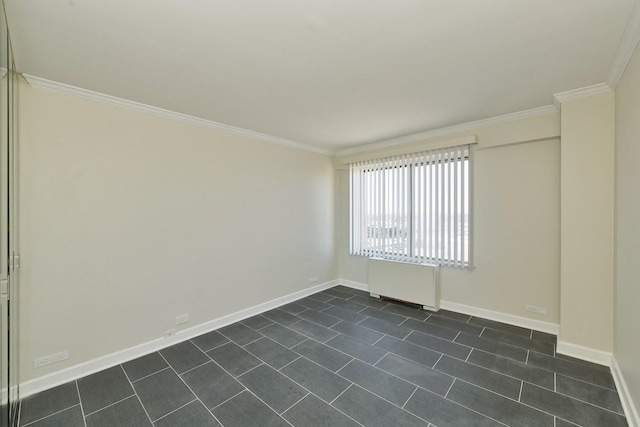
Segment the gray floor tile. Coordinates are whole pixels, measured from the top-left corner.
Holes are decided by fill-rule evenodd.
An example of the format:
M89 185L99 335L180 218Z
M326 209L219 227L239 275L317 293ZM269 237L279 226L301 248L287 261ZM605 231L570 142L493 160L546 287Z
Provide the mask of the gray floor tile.
M325 294L344 299L347 299L353 296L353 294L349 292L345 292L335 287L334 288L330 288L322 291L319 293Z
M247 390L212 410L217 419L226 427L291 427L288 423L265 404Z
M154 421L190 402L196 398L176 373L172 370L167 369L142 379L133 384L139 398L152 421Z
M350 386L350 382L317 364L302 357L282 369L281 372L291 379L327 402L331 402L334 399Z
M326 302L332 306L337 307L348 310L352 312L357 312L362 310L366 308L367 306L348 300L343 299L339 298L335 298Z
M305 320L300 321L289 325L289 328L294 330L308 337L312 338L317 341L324 342L338 335L338 332L329 329L325 327L309 321Z
M54 414L35 422L28 424L28 427L85 427L82 411L80 405L78 404L60 412ZM21 418L21 427L26 424Z
M207 353L212 359L233 376L238 376L261 364L262 362L245 350L233 343L227 343L208 352Z
M577 425L577 424L569 422L560 418L556 418L556 426L554 427L581 427Z
M469 357L468 362L492 370L548 389L553 390L554 386L554 376L553 372L542 369L511 359L499 356L479 350L474 349Z
M387 352L384 350L377 348L341 334L340 334L325 343L331 347L348 354L351 356L370 364L373 364L382 358Z
M209 362L182 375L182 378L190 388L209 410L244 390L243 386L214 362Z
M371 317L376 318L393 324L398 325L403 322L407 319L406 317L383 310L378 309L370 307L368 307L360 313Z
M300 320L300 318L290 313L277 309L272 309L272 310L262 313L262 316L267 318L281 325L287 326L287 325L294 323Z
M159 351L160 353L178 374L180 374L209 361L209 358L197 347L191 341L186 341L166 348Z
M108 407L86 417L86 423L87 427L143 427L152 425L137 397L133 396L114 405Z
M210 412L198 401L195 401L164 417L154 423L154 427L222 427L220 423L216 421Z
M224 344L230 341L226 337L216 330L199 336L192 339L191 340L199 349L205 352Z
M556 379L556 392L590 403L597 406L605 408L623 415L624 413L618 393L612 390L587 383L557 374Z
M579 359L569 356L558 353L556 353L555 356L558 360L559 359L583 365L594 369L603 371L609 373L611 369L607 366L587 361Z
M341 320L337 318L321 312L311 309L298 314L299 317L310 321L325 327L329 328L334 325L340 322Z
M299 355L270 339L265 337L252 343L243 348L248 351L261 360L276 369L279 369L299 357Z
M356 325L352 323L343 321L331 328L337 331L350 337L355 338L367 344L372 344L381 339L385 335L383 334L364 327Z
M384 308L384 311L389 311L389 312L407 317L420 321L424 321L431 313L423 310L416 307L411 307L407 305L390 304Z
M292 348L295 352L305 357L334 372L335 372L345 365L352 359L351 357L323 344L316 342L312 340L308 340Z
M273 323L275 323L274 322L261 315L258 315L242 320L242 323L250 327L255 330L258 330Z
M349 288L348 292L356 296L367 297L367 298L370 297L370 293L367 291L359 289Z
M320 292L316 293L308 296L307 298L310 298L319 301L325 302L331 299L335 298L335 296Z
M90 414L106 406L124 399L134 394L134 392L121 366L119 365L77 380L83 407L85 414Z
M434 369L463 380L495 392L507 397L517 400L520 392L521 385L521 381L478 366L446 356L443 356L441 360L435 365Z
M389 302L383 299L379 299L372 297L353 296L355 297L350 298L349 301L353 302L370 307L375 308L382 309L390 304Z
M542 341L549 342L553 344L557 344L557 337L558 336L547 333L534 330L533 329L531 338L534 339Z
M386 336L375 344L376 347L381 348L397 355L413 361L431 368L438 360L441 356L441 354L413 344L390 337Z
M335 306L332 306L322 311L322 312L333 316L338 318L349 322L356 323L364 320L367 316L358 313L350 310Z
M384 358L377 363L376 367L406 380L423 388L443 396L447 393L453 382L454 378L450 376L440 372L415 363L392 354L387 354Z
M359 326L365 327L387 335L392 336L396 338L401 339L405 338L412 330L393 323L388 322L377 318L370 317L359 323Z
M483 329L483 327L463 322L453 319L434 314L429 317L425 322L452 329L456 331L462 331L467 333L473 335L479 336Z
M435 314L439 316L440 316L449 318L463 322L468 322L471 318L472 316L465 314L460 313L451 311L445 309L441 309L434 313Z
M556 372L563 375L614 390L615 386L611 373L606 371L591 367L583 364L571 362L533 352L529 355L528 364L534 366Z
M349 427L358 427L360 425L333 407L324 402L313 395L309 395L283 414L283 417L289 421L293 426L316 427L334 427L338 426Z
M308 339L307 337L281 325L276 323L265 327L260 330L260 333L266 336L285 347L290 348Z
M23 425L45 417L80 403L75 381L67 383L28 397L22 400L21 405L21 421Z
M306 310L309 308L296 302L294 302L278 307L282 310L295 315L296 314Z
M240 346L243 346L258 339L263 336L251 328L240 323L235 323L219 329L220 333Z
M352 288L344 285L337 285L332 288L334 289L342 292L349 293L360 292L364 292L357 289Z
M128 377L131 382L136 381L144 377L157 372L168 367L169 366L163 357L158 352L154 352L145 356L140 357L131 361L121 364Z
M416 386L388 373L357 360L354 360L338 371L338 374L371 392L401 407L408 399L415 390Z
M426 423L413 415L361 388L353 385L331 404L363 425L369 427L404 427L419 426L424 427Z
M475 411L501 422L511 427L554 427L554 417L550 415L494 393L464 382L465 381L456 381L449 392L447 398Z
M510 334L522 336L526 338L530 338L532 331L529 329L500 322L495 321L487 319L476 317L472 317L469 321L469 323L504 332L510 333Z
M627 426L625 418L620 415L591 405L551 391L532 385L525 383L522 390L521 402L557 416L585 427L600 427L605 426L610 427L623 426Z
M496 341L465 333L461 333L455 340L455 342L479 349L487 352L516 360L524 363L527 359L528 350L508 344L501 343Z
M322 311L330 308L335 306L329 304L325 302L318 301L318 300L310 297L306 297L295 302L301 305L318 311ZM330 297L326 301L333 299L334 298Z
M419 388L406 404L405 409L430 422L435 424L439 427L497 427L502 425L497 422L460 405L428 391Z
M437 352L449 355L449 356L464 360L468 357L471 351L470 347L422 333L413 331L410 335L405 338L405 341L424 347Z
M553 356L555 351L554 344L544 341L534 340L524 336L518 335L487 328L482 333L481 337L516 346L548 355Z
M309 392L304 389L277 371L267 365L262 365L237 378L241 383L271 408L280 414L304 397Z
M448 340L453 341L457 335L458 335L459 331L445 327L434 324L423 322L413 319L409 319L403 323L402 326L413 329L420 332L431 335Z

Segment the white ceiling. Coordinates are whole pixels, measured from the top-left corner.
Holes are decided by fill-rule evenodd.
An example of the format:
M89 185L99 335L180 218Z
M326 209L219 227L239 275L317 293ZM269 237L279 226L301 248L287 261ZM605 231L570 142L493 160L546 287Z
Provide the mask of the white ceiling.
M170 0L5 0L17 66L23 73L264 134L295 141L331 151L552 104L552 94L605 82L636 0Z

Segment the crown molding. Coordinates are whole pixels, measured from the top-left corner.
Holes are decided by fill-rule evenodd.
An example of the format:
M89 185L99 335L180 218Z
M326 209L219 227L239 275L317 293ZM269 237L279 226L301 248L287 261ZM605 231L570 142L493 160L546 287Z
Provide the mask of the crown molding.
M27 83L33 88L46 90L106 104L113 106L181 122L201 127L219 130L238 135L301 150L332 156L332 151L290 140L252 131L168 110L113 96L53 81L27 74L22 74Z
M606 82L597 84L554 94L554 103L557 108L561 110L561 104L567 101L589 97L613 92L613 90Z
M344 156L348 155L376 149L392 147L403 144L436 137L443 136L476 129L478 128L530 118L559 112L559 109L553 105L549 105L518 112L502 115L443 128L423 132L390 139L357 146L336 151L334 156Z
M640 2L636 1L634 8L613 61L606 80L607 84L613 89L615 89L640 40Z

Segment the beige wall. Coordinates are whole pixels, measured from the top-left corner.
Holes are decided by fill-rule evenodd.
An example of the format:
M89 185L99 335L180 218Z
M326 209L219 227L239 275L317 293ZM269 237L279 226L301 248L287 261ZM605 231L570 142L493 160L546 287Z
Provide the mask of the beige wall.
M563 342L609 353L613 352L613 244L614 210L614 93L562 102L561 125L562 131L561 160L561 323L559 338L560 348L563 352Z
M621 79L616 91L616 201L615 205L616 215L616 251L615 324L614 337L615 341L614 354L619 365L636 408L640 411L640 333L638 329L640 325L640 263L638 257L640 253L640 68L640 45L636 50Z
M188 313L191 318L186 328L309 287L308 278L318 276L318 283L335 279L333 170L331 157L176 122L55 93L33 89L23 83L20 89L21 250L22 260L20 323L21 382L163 336L163 331L175 326L175 316ZM36 370L31 367L34 358L69 349L69 361Z
M451 302L557 324L560 318L559 312L560 194L560 171L559 114L550 114L524 120L481 128L465 133L477 135L475 179L475 267L472 271L445 267L441 268L442 299ZM348 170L337 170L338 237L337 242L340 278L367 284L367 262L366 258L349 255L349 239ZM550 313L546 316L525 311L525 304L547 307ZM446 138L454 138L462 135L451 135Z

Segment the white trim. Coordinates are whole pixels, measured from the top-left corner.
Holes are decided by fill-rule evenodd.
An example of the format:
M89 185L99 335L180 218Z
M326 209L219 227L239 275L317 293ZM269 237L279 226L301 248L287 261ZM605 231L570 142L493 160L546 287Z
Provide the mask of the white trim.
M338 284L341 285L355 289L361 290L364 291L369 292L369 288L368 284L363 283L349 280L345 279L338 279Z
M558 109L561 109L561 103L572 100L590 97L607 93L612 93L613 89L606 83L601 83L593 85L554 94L554 103Z
M85 362L20 384L20 397L24 398L34 394L128 361L217 329L294 301L325 289L331 288L339 283L336 279L318 285L295 292L221 317L190 328L178 331L176 335L166 338L162 337Z
M632 397L625 381L621 369L614 355L611 358L611 369L614 380L623 408L629 427L640 427L640 415L633 401Z
M480 308L442 300L441 299L440 306L443 309L450 310L456 312L479 317L539 331L555 335L559 333L559 325L554 323L537 320L519 316Z
M611 88L615 89L640 40L640 2L636 2L634 9L632 13L613 61L608 74L606 81Z
M376 149L386 148L417 141L471 130L492 125L516 121L559 112L557 107L553 105L548 105L540 107L479 120L456 125L409 135L362 145L355 147L339 150L335 152L335 156L344 156Z
M599 350L570 343L558 340L556 348L556 353L562 354L598 364L606 366L611 366L612 353Z
M31 87L74 96L84 99L102 103L163 118L174 120L201 127L220 130L234 134L248 137L293 148L332 156L333 152L328 150L312 146L299 142L273 136L236 127L152 106L125 99L88 90L26 74L22 74L26 81Z

